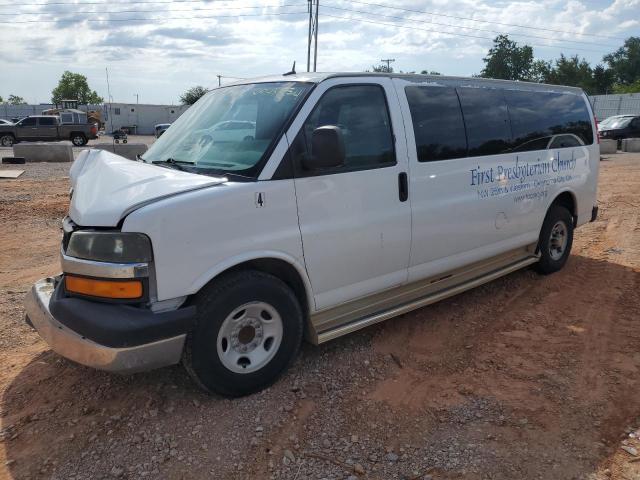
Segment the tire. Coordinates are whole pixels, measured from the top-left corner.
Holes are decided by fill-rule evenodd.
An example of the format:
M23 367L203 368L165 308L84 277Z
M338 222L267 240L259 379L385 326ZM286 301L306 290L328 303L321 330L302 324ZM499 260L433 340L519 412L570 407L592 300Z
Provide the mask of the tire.
M569 257L572 245L574 225L572 216L568 209L559 205L552 205L547 213L541 230L538 248L541 256L539 261L536 265L536 270L543 275L554 273L563 268Z
M83 146L87 144L87 140L86 135L82 134L75 133L71 135L71 140L74 146Z
M296 357L302 341L304 326L302 309L292 290L282 280L263 272L248 270L228 274L206 287L194 298L197 309L196 327L188 335L184 351L183 362L190 375L205 391L233 397L245 395L264 389L270 385L283 373Z
M122 142L124 143L122 144L125 144L129 141L126 139L125 138Z
M5 135L0 136L0 145L3 147L11 147L15 142L15 140L13 136L9 134L5 134Z

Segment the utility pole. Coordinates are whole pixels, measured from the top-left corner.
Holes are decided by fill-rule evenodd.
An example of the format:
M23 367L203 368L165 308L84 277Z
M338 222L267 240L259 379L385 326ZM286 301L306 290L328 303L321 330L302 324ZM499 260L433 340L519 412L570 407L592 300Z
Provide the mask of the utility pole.
M135 94L136 98L136 103L138 106L139 102L139 94Z
M113 98L110 91L109 75L108 71L108 67L105 67L107 84L108 96L108 97L110 101L108 109L108 113L111 127L111 132L113 132L113 121L112 108Z
M308 2L309 23L308 34L308 44L307 67L307 72L311 72L311 54L312 42L313 44L313 72L316 72L317 62L317 50L318 30L319 0L307 0ZM313 10L315 5L315 11Z
M381 59L381 63L382 62L387 64L387 72L390 73L391 71L390 63L393 62L395 62L395 59Z
M221 80L222 76L220 75L216 75L218 79L218 85L220 88L221 84Z

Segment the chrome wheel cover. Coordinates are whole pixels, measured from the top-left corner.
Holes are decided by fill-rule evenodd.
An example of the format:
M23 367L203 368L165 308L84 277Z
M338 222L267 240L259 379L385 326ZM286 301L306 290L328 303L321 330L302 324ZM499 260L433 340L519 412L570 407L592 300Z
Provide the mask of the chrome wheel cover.
M551 233L549 241L549 253L551 258L555 261L560 260L565 253L568 241L568 229L566 225L563 221L558 221L551 230Z
M218 356L225 367L235 373L245 374L254 372L260 369L270 362L280 347L283 335L283 326L281 317L274 307L264 302L250 302L234 309L225 319L218 333L216 345Z

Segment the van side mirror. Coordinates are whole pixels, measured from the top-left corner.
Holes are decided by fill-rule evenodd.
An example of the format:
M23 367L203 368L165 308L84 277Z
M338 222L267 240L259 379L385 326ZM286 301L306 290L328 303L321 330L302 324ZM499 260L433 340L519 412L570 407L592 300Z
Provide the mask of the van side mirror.
M345 157L345 148L342 133L339 127L329 125L316 128L313 132L310 158L305 157L303 160L303 167L308 170L315 170L340 167L344 165Z

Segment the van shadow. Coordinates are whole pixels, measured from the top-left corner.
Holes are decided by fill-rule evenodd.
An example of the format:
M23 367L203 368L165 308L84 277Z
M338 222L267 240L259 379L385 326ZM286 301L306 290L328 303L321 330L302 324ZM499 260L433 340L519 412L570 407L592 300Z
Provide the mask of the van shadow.
M208 471L227 465L215 455L233 450L251 452L249 445L260 421L282 426L292 413L282 407L301 401L296 385L318 383L330 376L334 389L346 392L354 390L349 369L357 369L365 357L382 361L371 344L389 338L391 342L412 335L416 324L427 324L435 335L451 328L451 310L492 309L496 298L507 298L519 290L540 301L540 310L559 311L575 308L573 323L581 321L586 333L566 330L567 344L586 352L575 368L591 369L566 380L569 398L583 397L585 410L575 409L562 421L579 429L581 438L578 446L613 440L640 414L640 357L636 354L640 336L637 326L640 297L640 272L608 260L600 260L574 255L563 271L545 278L525 269L465 293L319 347L305 346L299 359L283 378L265 392L235 400L206 395L193 383L181 366L128 376L111 375L72 363L47 350L29 361L10 382L3 394L0 437L6 456L6 469L11 478L67 478L75 473L88 473L91 467L107 477L114 467L116 477L126 451L142 466L150 462L149 469L160 468L162 478L182 478L184 465L168 460L174 441L198 449L201 443L209 444L201 472L193 465L193 478L208 478ZM490 342L501 330L520 330L509 323L521 320L517 311L511 316L488 319L477 334L488 343L481 347L465 350L468 339L460 339L461 360L472 363L486 353L498 351ZM327 390L307 388L319 422L331 423L336 412L331 409ZM540 460L555 455L567 440L559 435L557 440L535 447ZM576 470L600 462L606 452L585 447L585 458L574 462ZM555 353L546 356L520 354L532 363L532 368L560 370L564 367L545 364ZM615 380L604 387L591 388L590 381L615 374ZM399 423L396 427L405 435L424 426L417 420L414 427ZM481 385L492 372L475 370L475 382ZM531 391L539 387L539 378L519 379L530 383ZM520 440L534 439L533 424ZM161 457L159 467L142 455ZM458 385L441 385L457 395ZM153 444L155 434L163 434L160 446ZM240 435L232 437L222 434L234 428ZM204 438L195 432L199 423L203 424ZM565 414L559 398L556 413ZM596 406L599 415L597 424L592 420ZM630 375L616 374L623 366ZM399 342L400 348L409 348L409 343ZM497 444L496 450L511 448ZM549 467L541 463L538 472ZM494 341L508 343L503 337ZM501 366L508 372L512 365ZM517 302L509 307L518 310ZM383 368L394 368L391 362Z

